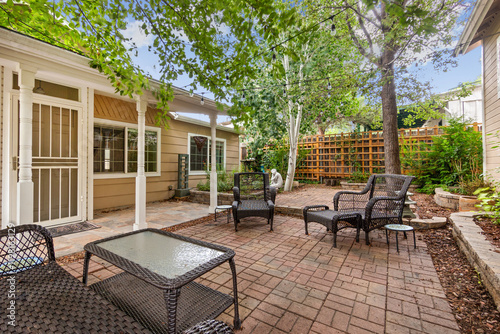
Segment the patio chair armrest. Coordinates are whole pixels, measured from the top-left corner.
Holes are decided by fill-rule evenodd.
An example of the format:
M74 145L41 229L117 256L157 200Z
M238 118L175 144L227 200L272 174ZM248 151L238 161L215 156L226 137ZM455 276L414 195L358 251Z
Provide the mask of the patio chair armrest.
M274 209L275 205L271 200L267 200L266 202L270 209Z
M276 196L277 192L277 189L275 187L271 187L269 188L270 200L273 202L271 203L275 203Z
M305 206L303 209L303 217L306 218L307 214L307 212L311 210L318 211L313 209L318 209L329 210L329 206L325 205L312 205L310 206Z
M239 202L240 200L240 189L237 187L233 187L233 191L234 201L235 201Z

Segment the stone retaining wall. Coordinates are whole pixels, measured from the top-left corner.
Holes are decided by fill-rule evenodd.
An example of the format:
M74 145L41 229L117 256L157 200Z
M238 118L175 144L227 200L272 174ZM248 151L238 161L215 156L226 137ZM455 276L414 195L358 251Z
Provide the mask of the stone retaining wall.
M440 188L436 188L435 191L434 199L437 204L443 207L449 208L456 211L475 211L479 210L474 206L480 202L473 196L467 196L456 194L451 193Z
M191 189L190 192L191 193L190 198L192 202L204 204L210 204L210 192L206 191L200 191L196 189ZM219 201L218 205L231 205L233 201L233 197L234 198L232 193L218 193L218 201Z
M488 290L493 298L498 310L500 311L500 253L496 252L496 247L489 242L482 233L482 229L474 223L473 216L477 213L470 212L452 213L450 220L453 226L453 235L461 250L466 256L471 265L480 273L480 278L482 282Z

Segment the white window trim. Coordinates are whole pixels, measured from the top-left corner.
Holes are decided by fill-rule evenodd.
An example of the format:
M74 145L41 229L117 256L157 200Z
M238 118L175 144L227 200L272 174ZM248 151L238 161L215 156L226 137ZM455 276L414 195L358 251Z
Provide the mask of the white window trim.
M198 136L206 137L209 141L211 140L211 136L199 134L192 133L188 133L187 146L187 153L190 157L189 162L190 160L189 167L189 175L194 175L192 176L201 175L206 175L206 171L191 171L191 166L190 147L191 137ZM224 150L223 164L225 170L226 167L226 162L227 156L226 152L227 148L227 144L226 139L222 138L217 138L216 136L216 141L218 141L223 142L224 146L223 152ZM211 152L208 149L207 161L209 161L209 157Z
M125 131L126 139L128 138L128 129L138 129L138 124L117 121L102 119L94 118L94 123L92 129L97 125L98 126L124 127ZM157 172L145 172L145 177L154 177L161 176L161 128L157 127L145 126L145 130L149 131L153 131L157 133L158 142L157 145ZM106 179L129 178L134 178L137 176L137 172L131 173L124 172L120 173L97 173L93 172L93 175L94 179ZM128 158L128 152L125 156L125 169L127 168ZM93 171L93 163L94 165L93 154L90 163ZM125 150L128 151L128 141L125 144ZM93 137L93 131L92 133L92 139Z

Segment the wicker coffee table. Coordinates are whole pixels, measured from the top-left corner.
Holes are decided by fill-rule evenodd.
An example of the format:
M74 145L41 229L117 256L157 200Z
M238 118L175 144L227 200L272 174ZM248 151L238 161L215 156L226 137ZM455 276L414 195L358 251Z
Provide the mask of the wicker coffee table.
M155 229L146 229L104 239L87 244L84 248L86 252L84 265L83 282L87 284L88 268L90 257L94 255L105 260L122 269L124 272L90 286L91 288L146 327L157 333L180 333L197 323L209 319L214 319L234 303L234 329L241 329L238 307L236 273L234 261L234 251L228 248ZM222 264L229 261L233 279L233 297L207 287L193 280Z

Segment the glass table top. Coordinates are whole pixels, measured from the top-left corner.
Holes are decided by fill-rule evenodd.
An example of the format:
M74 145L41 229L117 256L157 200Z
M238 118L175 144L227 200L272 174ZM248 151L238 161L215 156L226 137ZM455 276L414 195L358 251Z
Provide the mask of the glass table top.
M167 278L172 279L184 274L213 259L224 254L224 252L185 241L172 237L150 231L142 232L103 242L98 244L99 247L111 252Z
M412 231L414 228L412 226L397 224L389 224L384 226L387 229L397 231Z

